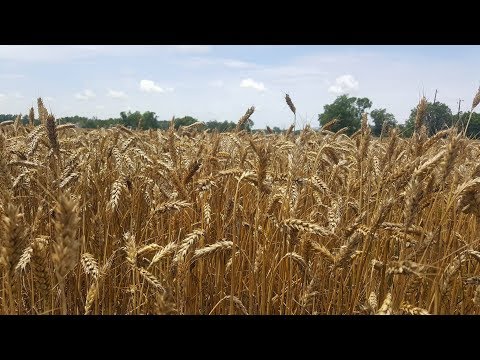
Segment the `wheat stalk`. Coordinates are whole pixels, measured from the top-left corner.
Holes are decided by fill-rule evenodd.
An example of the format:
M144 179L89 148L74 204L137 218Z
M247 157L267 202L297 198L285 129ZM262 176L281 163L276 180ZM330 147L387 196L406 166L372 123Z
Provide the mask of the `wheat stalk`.
M283 223L287 228L300 231L304 231L310 233L316 234L322 236L329 236L333 235L329 231L322 227L318 225L299 219L289 218L291 219L286 219Z
M180 244L178 248L177 252L173 260L174 263L178 263L184 261L188 251L199 238L205 234L204 230L197 229L192 232L193 233L188 234L185 238Z
M248 109L247 110L245 114L241 117L237 123L235 131L238 132L240 131L242 127L249 119L253 114L255 110L255 107L253 106Z
M233 246L233 241L222 240L213 244L205 246L205 247L195 250L194 254L190 260L192 263L198 260L198 259L213 255L214 254L222 251L226 251L231 250Z

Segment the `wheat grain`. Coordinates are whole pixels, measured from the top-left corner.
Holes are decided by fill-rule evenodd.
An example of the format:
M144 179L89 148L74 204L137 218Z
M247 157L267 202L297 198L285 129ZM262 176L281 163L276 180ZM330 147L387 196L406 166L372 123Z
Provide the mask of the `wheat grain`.
M304 231L310 233L316 234L322 236L329 236L333 235L329 231L322 227L321 226L298 219L291 218L289 219L284 220L283 224L288 228L295 230Z
M204 230L197 229L192 232L193 233L188 234L185 238L180 244L178 248L177 252L173 260L175 264L176 263L183 262L185 259L187 253L193 245L199 238L205 234Z
M231 241L223 240L199 249L195 250L194 254L190 261L193 262L201 258L207 257L219 252L231 250L233 246L233 242Z
M415 315L430 315L428 311L422 308L416 307L409 304L405 302L402 302L400 309L404 314Z
M92 255L88 253L83 253L81 257L81 263L83 267L85 272L87 275L91 275L95 280L98 278L99 274L99 270L97 262L93 256L94 255Z
M388 293L385 298L381 306L377 312L376 314L379 315L391 315L392 313L392 297L391 293Z
M162 259L172 254L174 254L177 248L177 244L173 242L168 244L155 254L150 263L149 268L158 262Z
M373 313L375 313L377 309L378 306L377 295L372 291L369 296L368 299L368 305Z
M288 93L287 95L286 93L285 98L286 102L293 114L296 114L296 109Z
M178 211L184 208L190 207L192 205L191 204L185 201L181 200L177 201L172 201L161 204L160 206L155 209L155 212L164 213L170 211Z

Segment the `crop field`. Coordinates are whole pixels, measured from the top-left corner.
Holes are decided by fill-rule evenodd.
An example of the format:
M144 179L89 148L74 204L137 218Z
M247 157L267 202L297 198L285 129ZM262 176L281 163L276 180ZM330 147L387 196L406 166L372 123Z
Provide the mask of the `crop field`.
M279 134L238 130L228 133L205 132L200 123L178 129L138 131L120 126L90 131L67 124L58 125L39 101L39 126L21 124L19 119L0 123L0 314L244 314L306 315L349 314L480 314L480 143L465 137L459 129L446 129L429 138L421 121L425 114L424 99L419 104L413 137L402 138L397 129L384 130L381 137L372 136L365 116L360 130L349 137L343 131L331 132L329 123L317 131L307 127ZM251 109L238 122L247 122Z

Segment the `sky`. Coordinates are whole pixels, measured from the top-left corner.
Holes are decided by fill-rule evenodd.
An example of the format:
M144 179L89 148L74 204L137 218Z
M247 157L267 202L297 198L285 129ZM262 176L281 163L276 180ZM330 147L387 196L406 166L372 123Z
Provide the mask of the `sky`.
M372 109L385 108L394 115L399 123L404 123L423 94L432 102L437 88L437 101L446 103L456 114L460 98L462 111L468 111L480 83L480 46L359 46L331 46L227 45L223 46L195 45L44 45L0 45L0 114L26 114L41 96L48 110L57 117L76 115L101 118L118 117L121 111L154 111L160 121L190 115L202 121L237 121L251 105L256 108L252 118L255 128L274 127L287 128L293 121L293 116L285 101L285 93L289 94L297 109L297 124L318 127L318 114L323 112L323 106L334 101L337 96L344 94L359 97L368 97L373 103Z

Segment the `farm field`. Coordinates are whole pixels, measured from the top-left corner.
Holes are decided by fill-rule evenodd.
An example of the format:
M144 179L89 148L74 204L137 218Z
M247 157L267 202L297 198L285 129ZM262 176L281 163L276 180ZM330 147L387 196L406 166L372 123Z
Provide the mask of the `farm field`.
M360 130L352 135L331 131L328 123L318 131L308 128L280 133L235 131L227 133L205 132L200 123L178 129L135 131L122 126L88 131L68 124L58 125L45 108L39 107L40 126L22 125L19 120L0 123L0 314L244 314L307 315L346 314L480 314L480 142L466 138L458 129L445 129L430 137L422 124L424 113L420 102L413 137L402 138L397 129L383 131L381 137L373 137L365 116ZM239 124L248 120L248 111Z

